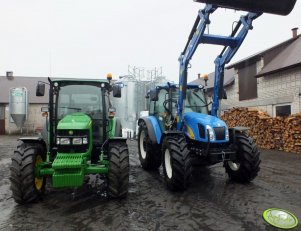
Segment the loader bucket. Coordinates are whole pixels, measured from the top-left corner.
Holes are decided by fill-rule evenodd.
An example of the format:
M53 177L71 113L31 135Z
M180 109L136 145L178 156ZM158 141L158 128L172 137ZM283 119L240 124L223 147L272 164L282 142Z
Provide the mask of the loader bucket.
M296 0L195 0L193 1L203 3L215 5L220 7L246 11L257 13L268 13L280 15L287 15L291 12L294 7Z

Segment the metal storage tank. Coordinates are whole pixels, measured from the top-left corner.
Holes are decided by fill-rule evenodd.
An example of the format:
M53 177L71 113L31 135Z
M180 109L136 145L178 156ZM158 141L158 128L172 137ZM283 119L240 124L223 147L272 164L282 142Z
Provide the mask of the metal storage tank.
M28 92L26 88L24 87L18 87L16 88L11 88L9 92L9 108L10 114L17 127L22 129L23 125L27 118L28 106Z
M166 77L158 77L151 81L138 81L134 76L129 75L121 77L123 78L119 81L115 82L117 84L122 84L123 86L122 91L121 89L122 97L120 98L113 98L113 105L116 109L116 116L121 119L123 129L127 129L126 130L128 134L130 129L133 136L136 131L137 123L138 118L139 120L139 115L140 111L147 110L146 105L145 96L148 90L153 87L167 82Z
M121 81L117 82L123 85L123 88L121 89L122 97L118 99L116 98L113 99L114 104L113 102L114 107L116 107L116 116L121 119L122 125L123 128L127 128L132 130L134 131L136 125L137 115L137 104L138 100L137 91L137 82L134 78L128 77Z

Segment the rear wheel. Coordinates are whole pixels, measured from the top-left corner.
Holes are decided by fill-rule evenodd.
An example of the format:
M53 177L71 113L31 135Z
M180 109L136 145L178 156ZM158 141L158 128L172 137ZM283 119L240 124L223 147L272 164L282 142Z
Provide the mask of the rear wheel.
M12 195L15 201L20 204L24 204L36 201L40 198L44 191L46 178L44 177L39 177L35 175L35 170L38 164L46 160L46 151L41 144L27 144L22 142L17 148L14 152L12 159L12 163L10 169L10 176Z
M185 138L182 136L173 136L171 137L166 137L163 142L162 152L163 154L163 168L164 178L168 188L172 190L185 190L189 185L192 172L192 167L191 162L190 155Z
M143 122L143 124L139 126L138 139L138 149L140 162L144 170L154 170L159 168L162 162L162 156L160 148L161 147L157 144L153 144L150 139L149 135L148 130L145 124Z
M255 178L260 170L259 166L261 162L259 158L260 154L256 145L251 138L244 134L237 134L236 137L236 144L235 144L237 152L237 161L227 161L225 164L225 169L228 174L230 179L242 183L249 182Z
M129 178L129 156L127 144L123 142L112 142L109 146L109 162L108 185L108 193L110 197L115 198L125 198L128 192Z

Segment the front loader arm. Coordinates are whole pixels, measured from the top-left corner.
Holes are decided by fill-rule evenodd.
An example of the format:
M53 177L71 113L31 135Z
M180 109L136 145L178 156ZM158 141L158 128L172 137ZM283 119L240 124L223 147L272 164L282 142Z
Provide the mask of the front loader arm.
M217 117L217 113L219 108L219 99L222 99L223 92L224 74L224 70L225 64L229 63L242 44L249 30L253 28L252 25L253 20L260 16L262 13L249 13L245 16L242 16L235 29L233 30L238 33L234 34L232 32L231 36L227 37L221 38L221 44L219 45L224 45L224 48L220 55L219 54L215 60L215 75L214 80L213 97L213 101L212 106L211 115ZM232 42L227 45L227 39L228 39ZM241 28L239 31L239 26ZM223 42L224 39L224 44Z
M186 97L187 77L187 71L189 63L199 44L203 43L205 44L220 45L224 47L221 53L215 60L215 73L213 101L211 115L217 116L217 113L219 105L219 99L222 94L223 87L224 67L232 58L240 47L246 36L249 29L252 29L252 21L262 14L260 13L249 13L245 16L241 17L235 28L230 36L224 36L208 34L204 34L207 24L210 24L209 16L219 7L207 4L204 9L199 11L198 16L195 22L186 45L179 59L180 64L179 85L179 95L178 108L177 112L179 117L178 124L178 129L182 129L183 117L184 101Z
M209 18L210 14L214 12L217 9L211 5L207 5L203 10L200 10L197 17L191 32L187 43L184 49L179 58L180 65L179 76L179 97L178 102L177 113L179 118L177 128L179 130L181 130L182 126L184 103L184 99L186 98L187 78L187 71L189 62L196 50L204 34L207 24L210 24Z

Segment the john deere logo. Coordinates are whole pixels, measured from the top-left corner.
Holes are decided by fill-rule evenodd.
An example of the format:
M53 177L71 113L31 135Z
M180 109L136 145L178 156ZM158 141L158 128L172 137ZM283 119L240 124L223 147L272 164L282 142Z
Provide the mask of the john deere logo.
M73 135L73 130L69 130L69 135Z
M269 224L279 228L285 229L289 229L293 228L297 226L298 222L297 218L291 213L281 209L271 208L264 211L263 216L264 220L269 223Z

